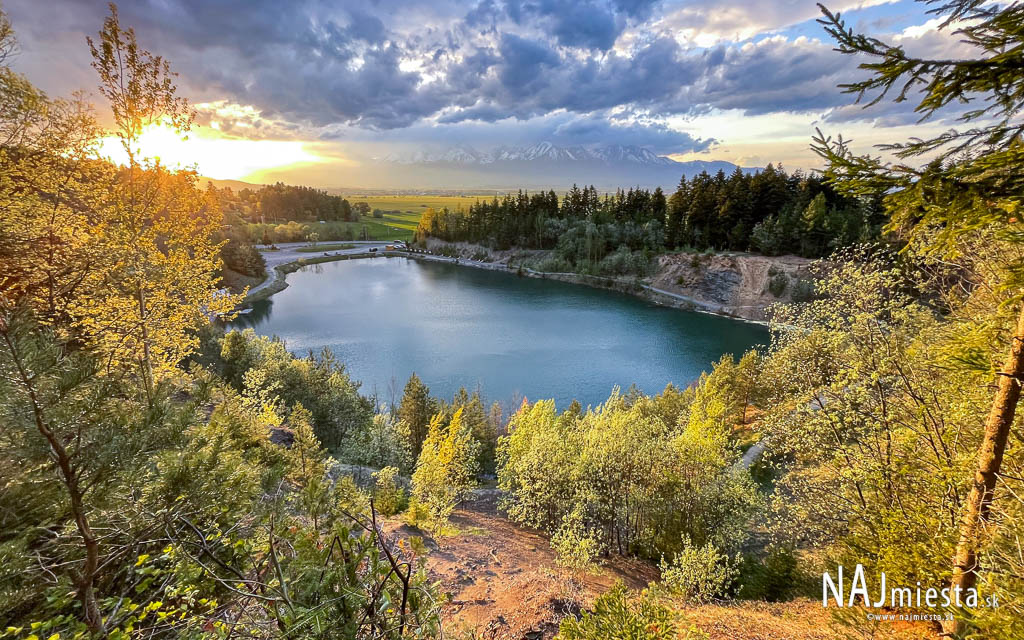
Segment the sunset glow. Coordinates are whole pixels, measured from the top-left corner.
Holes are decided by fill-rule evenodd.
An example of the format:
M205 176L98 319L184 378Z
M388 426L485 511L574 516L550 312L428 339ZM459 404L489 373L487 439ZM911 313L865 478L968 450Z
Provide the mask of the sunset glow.
M138 142L143 157L160 160L161 164L171 168L195 168L199 174L218 179L231 179L244 180L268 169L286 169L323 162L324 158L311 149L310 143L287 140L253 140L227 136L209 127L195 127L186 135L180 134L170 127L163 125L151 125L145 129ZM99 155L122 164L127 163L127 155L118 138L108 135L100 140Z

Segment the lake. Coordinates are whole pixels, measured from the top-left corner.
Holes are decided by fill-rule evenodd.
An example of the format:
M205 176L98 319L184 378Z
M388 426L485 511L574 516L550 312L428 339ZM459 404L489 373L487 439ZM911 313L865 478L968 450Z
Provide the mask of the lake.
M560 408L577 398L584 406L601 404L617 384L624 390L634 383L645 393L659 393L669 382L686 387L724 353L740 354L753 346L768 343L768 330L762 326L716 316L661 307L625 294L549 280L519 277L514 274L397 257L341 261L311 265L288 275L288 288L255 305L252 312L238 317L232 327L252 327L257 333L284 338L290 351L299 355L329 347L367 394L377 393L382 402L398 399L411 372L416 372L435 396L449 398L461 387L479 389L487 402L499 401L512 408L525 397L531 401L553 397Z

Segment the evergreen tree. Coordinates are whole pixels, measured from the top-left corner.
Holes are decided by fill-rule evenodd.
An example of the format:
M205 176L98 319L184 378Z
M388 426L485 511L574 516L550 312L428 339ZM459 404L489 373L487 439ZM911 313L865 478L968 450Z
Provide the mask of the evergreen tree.
M428 388L414 372L405 386L403 395L397 411L397 416L409 438L409 448L414 459L418 459L424 442L427 436L432 415L436 412L436 403L431 399Z
M867 57L860 67L869 73L866 79L844 86L845 90L876 104L897 88L896 100L904 101L911 86L922 89L916 110L924 119L950 104L971 103L977 106L961 115L961 121L975 125L967 130L952 130L934 137L884 146L903 160L940 152L941 160L919 169L906 162L888 164L873 156L855 156L845 141L818 135L814 148L828 162L827 178L845 193L861 197L885 193L884 204L893 217L888 229L903 234L917 251L949 257L957 256L965 239L982 231L1003 242L1020 243L1019 209L1024 188L1024 125L1019 118L1024 101L1024 68L1019 34L1024 30L1024 13L1018 4L1002 5L969 0L952 0L933 9L943 29L958 24L957 37L975 49L973 58L936 60L914 57L899 46L853 32L839 16L824 9L823 23L842 53ZM976 585L981 568L980 553L991 532L993 507L1009 433L1015 418L1024 374L1024 307L1020 283L1024 270L1019 262L1011 264L999 305L1016 309L1017 319L998 328L1007 343L1004 360L993 373L995 391L987 419L976 428L982 434L976 468L969 481L960 519L960 535L952 565L952 587L964 591ZM953 620L943 623L945 633L960 637L966 632L970 615L958 611Z

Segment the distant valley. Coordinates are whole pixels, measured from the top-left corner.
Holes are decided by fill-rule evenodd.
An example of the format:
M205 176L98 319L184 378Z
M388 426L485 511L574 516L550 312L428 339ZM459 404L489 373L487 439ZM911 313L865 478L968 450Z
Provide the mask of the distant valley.
M690 178L705 171L712 175L721 170L730 175L738 165L722 160L696 160L679 162L636 145L609 145L596 147L562 146L542 142L533 145L504 146L488 151L482 151L466 145L459 145L436 151L417 151L404 154L392 154L370 159L357 166L349 166L317 186L334 195L379 194L491 195L522 189L533 191L552 189L561 193L576 185L594 185L600 192L614 192L617 188L640 187L651 189L660 186L666 192L674 191L682 177ZM236 180L223 180L203 177L200 187L211 181L218 188L229 187L236 191L248 187L259 186ZM744 173L756 173L760 168L743 167ZM295 183L286 178L282 182Z
M534 145L500 147L491 151L480 151L464 144L434 153L420 151L403 155L389 155L376 159L377 168L382 171L376 180L388 180L396 184L442 188L502 189L517 188L564 190L574 184L592 184L603 190L637 185L649 188L660 186L667 191L672 190L683 176L691 177L705 171L713 174L720 170L731 174L737 165L726 161L695 161L678 162L639 146L627 145L610 145L598 147L562 146L542 142ZM744 168L744 172L755 172L755 168Z

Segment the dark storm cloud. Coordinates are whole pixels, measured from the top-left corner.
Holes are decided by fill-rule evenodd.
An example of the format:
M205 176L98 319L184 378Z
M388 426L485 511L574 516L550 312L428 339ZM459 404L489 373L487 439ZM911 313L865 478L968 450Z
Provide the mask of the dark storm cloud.
M617 109L662 116L699 113L711 108L740 109L749 114L823 110L850 102L833 87L848 75L853 63L819 41L778 37L708 49L684 48L671 33L644 30L645 21L657 21L670 11L655 0L488 0L470 4L444 0L429 5L402 0L333 4L310 0L282 3L277 0L142 0L120 4L122 24L134 26L143 45L168 57L181 74L182 89L198 101L223 99L256 107L268 118L316 127L341 126L380 131L406 128L430 118L446 124L536 119L566 112L588 118ZM37 51L59 48L74 80L88 76L82 37L99 29L106 4L95 0L53 0L45 9L31 0L16 0L6 3L18 30ZM638 124L633 134L652 140L668 132ZM616 135L631 131L604 120ZM614 46L630 28L634 29L624 45ZM60 33L59 43L46 40Z
M697 152L706 150L717 142L713 139L697 139L688 133L677 131L657 123L642 123L628 122L618 123L603 115L593 115L573 119L560 124L554 128L549 138L557 142L580 145L597 144L605 145L610 144L635 145L647 147L660 154L667 154Z
M766 39L737 48L718 47L707 54L705 71L699 82L687 87L686 93L692 104L703 103L723 109L739 109L748 115L759 115L776 112L817 111L850 103L851 98L841 93L835 86L849 77L856 67L857 61L849 56L837 56L830 45L807 39L790 41L780 36Z
M589 49L607 50L612 46L624 27L624 21L618 19L612 7L595 1L575 0L542 0L536 6L535 12L549 24L550 33L554 36L558 44L569 47L579 47Z
M700 79L707 67L707 57L703 55L686 55L673 39L661 38L642 46L629 57L611 51L600 60L592 58L581 59L564 55L540 42L504 41L499 57L489 60L488 69L495 70L477 88L477 101L472 107L445 115L444 122L456 122L462 120L496 120L506 117L528 118L562 109L573 112L586 113L626 105L632 105L656 109L662 114L683 113L691 107L682 89Z
M336 138L351 142L390 146L403 145L409 150L427 147L444 149L452 145L465 145L480 149L487 149L503 145L547 141L563 146L590 145L635 145L642 146L662 155L704 151L716 143L713 139L696 137L688 133L677 131L657 122L627 121L622 113L598 112L586 114L559 113L522 120L511 118L478 119L453 123L417 124L405 129L369 133L355 128L338 134Z

